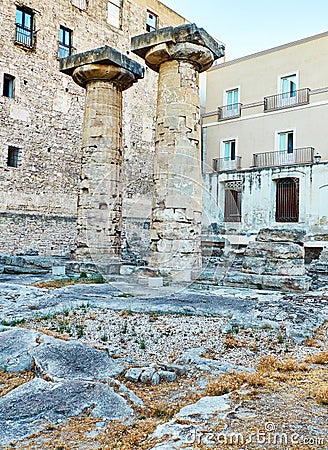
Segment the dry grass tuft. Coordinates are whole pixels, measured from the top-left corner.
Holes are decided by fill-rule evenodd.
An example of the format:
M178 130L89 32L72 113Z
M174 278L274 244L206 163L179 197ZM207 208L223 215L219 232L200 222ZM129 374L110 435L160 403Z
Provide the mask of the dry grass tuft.
M0 371L0 397L2 397L7 394L14 389L23 384L33 379L35 376L32 372L10 373L9 373L5 371Z
M317 354L307 357L306 361L313 364L328 364L328 351L324 351L326 352L321 352Z
M324 388L319 389L317 393L316 398L317 402L324 405L328 405L328 387L324 387Z
M243 346L245 344L241 342L233 336L231 335L227 335L223 343L225 346L225 347L230 349L235 348L239 348Z
M33 284L33 286L38 288L53 289L58 289L67 286L78 284L101 284L106 283L106 281L101 275L99 276L88 277L72 278L66 278L41 282L40 282Z
M258 372L268 375L274 372L293 372L308 371L309 367L304 362L300 363L296 359L292 357L282 360L278 359L271 355L260 358L257 367Z
M232 372L222 376L217 380L210 382L207 388L208 395L223 395L232 391L239 389L244 385L247 387L261 387L266 385L266 380L261 374L257 373L252 373L244 372L240 373Z
M304 346L309 347L313 347L318 348L320 347L320 343L314 338L311 338L307 337L304 343Z

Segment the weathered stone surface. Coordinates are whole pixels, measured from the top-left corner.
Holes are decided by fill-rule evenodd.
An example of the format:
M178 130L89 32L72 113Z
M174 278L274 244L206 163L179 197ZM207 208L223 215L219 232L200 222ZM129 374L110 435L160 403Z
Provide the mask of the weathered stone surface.
M290 242L299 243L303 242L304 238L306 234L306 230L302 229L294 228L262 228L259 232L256 238L257 241L272 242Z
M153 368L147 368L147 369L143 371L140 377L140 381L143 383L146 383L151 382L153 376L155 372L155 369Z
M276 289L284 292L293 291L297 291L306 292L310 286L310 282L309 278L305 276L306 272L305 268L304 249L299 243L304 237L306 231L297 229L290 229L266 228L259 231L258 235L255 242L251 242L246 249L242 264L242 272L230 270L224 279L223 284L227 286L231 286L254 287L262 289Z
M266 241L268 242L260 241L256 241L249 243L245 251L245 257L261 258L265 257L274 258L287 259L291 259L304 258L304 247L292 242L288 242Z
M174 382L177 378L177 376L175 372L171 371L160 370L157 372L159 376L161 381L168 382Z
M172 364L165 362L160 362L162 363L157 363L157 366L161 369L167 371L171 371L176 373L177 375L178 376L184 376L187 370L185 366L184 365L176 364Z
M204 397L194 404L183 407L177 414L176 417L180 419L192 419L193 416L199 419L207 420L212 414L225 411L230 408L230 402L228 401L229 395L221 395L223 396L218 396Z
M127 402L110 387L104 384L78 381L70 381L62 383L52 383L39 379L35 379L15 389L0 399L0 440L2 445L9 445L12 440L17 440L31 435L43 429L50 423L55 424L68 418L78 416L88 409L91 409L91 416L110 420L121 419L131 419L134 411L128 406Z
M111 378L118 375L123 371L123 367L110 357L104 352L82 344L76 341L63 341L58 339L48 338L42 338L46 341L35 349L32 353L37 369L44 375L55 381L62 380L103 380L110 381Z
M309 288L311 283L311 279L306 276L281 276L267 275L263 275L261 282L263 288L279 290L279 291L286 292L292 291L307 292Z
M132 38L131 43L132 51L142 58L147 59L147 54L154 46L162 44L175 44L192 43L208 49L213 55L213 61L223 56L224 56L224 46L215 41L204 29L198 28L196 24L187 24L176 27L169 27L158 30L156 32L143 34ZM160 70L156 64L149 66L154 70ZM202 70L209 68L205 66Z
M12 328L4 331L0 331L0 369L10 372L19 372L31 370L33 366L33 358L31 354L32 350L36 348L38 344L36 341L40 333L34 331L17 328Z
M152 377L151 382L152 385L158 385L160 382L160 378L158 373L156 372L155 372Z
M206 350L203 346L198 348L193 348L187 351L180 356L175 362L176 364L182 363L196 366L200 369L206 371L216 371L220 373L228 373L234 371L239 372L246 371L250 372L254 372L254 370L250 368L236 365L228 363L223 361L206 358L201 356L204 353L206 353Z
M66 58L61 58L59 61L60 71L69 75L72 75L76 68L87 65L92 64L115 65L122 68L130 72L134 75L135 81L144 77L144 69L139 63L131 59L122 53L113 48L106 45L106 46L81 53L72 55Z
M247 257L245 256L243 260L242 267L243 272L254 274L289 276L300 276L305 275L304 259L299 258L297 259L284 259L265 257L261 258L251 257Z
M125 377L126 379L133 382L138 382L143 371L143 369L141 368L131 368L126 372Z

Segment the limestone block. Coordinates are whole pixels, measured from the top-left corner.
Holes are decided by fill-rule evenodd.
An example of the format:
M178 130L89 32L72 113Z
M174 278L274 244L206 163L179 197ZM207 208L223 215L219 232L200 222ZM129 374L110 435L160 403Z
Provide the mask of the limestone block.
M255 288L262 289L262 275L256 274L245 273L234 271L230 271L224 279L223 281L223 285L228 286L234 287Z
M266 263L266 259L265 257L259 258L261 257L251 257L245 256L243 260L242 267L242 271L246 273L258 274L262 274L264 272Z
M148 286L156 288L163 287L163 278L161 277L151 277L149 278L148 279Z
M141 368L131 368L126 372L125 377L126 379L133 382L138 382L140 378L143 371L143 369Z
M270 275L293 276L300 276L305 275L305 271L304 260L300 258L296 259L283 260L274 258L268 258L265 263L263 269L262 273L266 275Z
M262 228L259 232L256 238L257 241L274 242L293 242L298 243L303 242L304 238L306 234L306 230L302 229L294 228Z
M328 263L328 249L326 248L324 248L321 253L320 256L319 261L323 263Z
M310 286L311 281L309 277L303 276L282 276L262 275L262 287L266 289L270 289L279 290L285 292L294 291L307 292Z
M287 259L304 258L304 248L296 243L290 242L270 242L257 241L249 243L245 251L245 256L259 258L270 257L283 259Z
M30 118L30 112L28 108L20 106L16 104L14 104L10 106L10 117L13 119L15 119L26 122L29 122Z

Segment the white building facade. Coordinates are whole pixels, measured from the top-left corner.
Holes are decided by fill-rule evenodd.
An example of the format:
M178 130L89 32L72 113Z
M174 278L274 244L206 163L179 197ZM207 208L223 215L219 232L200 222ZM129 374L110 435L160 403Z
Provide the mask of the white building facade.
M246 244L254 237L260 228L271 226L288 226L305 228L307 232L306 246L324 247L328 234L328 146L326 132L328 113L328 81L326 76L328 65L325 55L328 49L328 32L218 65L208 72L207 85L207 107L203 119L204 141L203 151L204 173L205 225L211 227L232 244Z

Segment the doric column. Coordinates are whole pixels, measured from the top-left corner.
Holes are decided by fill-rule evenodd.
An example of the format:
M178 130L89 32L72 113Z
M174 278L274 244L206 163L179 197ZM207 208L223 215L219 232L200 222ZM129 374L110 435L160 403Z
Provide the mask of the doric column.
M149 67L159 73L156 128L154 176L154 190L151 227L151 265L171 273L180 273L180 279L190 280L193 271L198 272L201 268L201 226L202 204L201 141L199 82L199 73L209 68L215 60L224 54L222 47L203 30L194 24L167 28L132 38L132 50L144 59Z
M71 75L75 82L86 89L86 96L82 137L82 158L80 184L78 199L77 244L76 256L78 260L105 264L111 262L120 256L121 248L122 206L122 181L121 177L122 167L122 92L143 76L143 68L137 63L108 46L72 56L60 61L60 71Z

